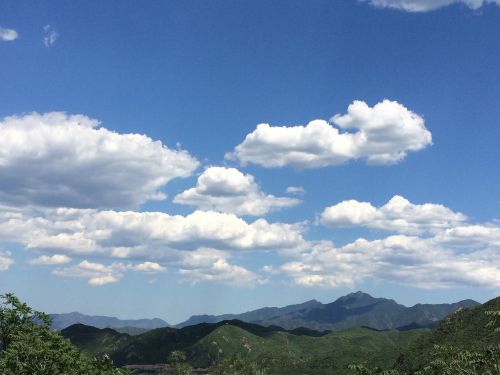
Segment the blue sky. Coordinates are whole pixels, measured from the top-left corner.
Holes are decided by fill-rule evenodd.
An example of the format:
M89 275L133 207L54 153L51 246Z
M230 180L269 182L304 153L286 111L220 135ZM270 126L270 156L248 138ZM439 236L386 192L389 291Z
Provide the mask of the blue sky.
M240 312L266 305L281 306L314 298L327 302L358 289L409 305L421 302L448 302L468 298L484 301L497 295L500 288L500 176L497 165L500 158L500 8L497 1L466 0L212 1L6 1L0 7L0 290L13 292L37 308L50 312L75 311L131 318L157 316L175 324L192 314Z

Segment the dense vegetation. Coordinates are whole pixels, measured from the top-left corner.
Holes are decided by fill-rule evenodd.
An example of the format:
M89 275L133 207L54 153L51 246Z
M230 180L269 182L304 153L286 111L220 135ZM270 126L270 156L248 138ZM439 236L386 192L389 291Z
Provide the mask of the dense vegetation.
M216 375L326 374L393 375L401 374L432 375L451 374L474 375L479 374L500 375L500 297L473 309L462 309L450 315L435 328L404 331L381 331L365 328L357 328L339 332L318 332L305 329L288 331L278 327L267 327L236 321L221 322L216 324L201 324L181 329L161 328L136 336L120 333L110 329L99 329L83 325L71 326L59 333L50 329L50 318L45 314L32 309L11 294L0 295L0 373L7 375L49 374L88 375L109 375L126 374L126 370L114 368L112 358L119 365L135 363L169 363L170 374L188 375L193 373L192 367L209 368L209 373Z
M1 302L0 307L0 373L6 375L111 375L126 374L121 370L115 369L108 356L96 357L88 357L59 334L49 329L50 319L46 314L32 309L24 303L20 302L13 294L0 295Z

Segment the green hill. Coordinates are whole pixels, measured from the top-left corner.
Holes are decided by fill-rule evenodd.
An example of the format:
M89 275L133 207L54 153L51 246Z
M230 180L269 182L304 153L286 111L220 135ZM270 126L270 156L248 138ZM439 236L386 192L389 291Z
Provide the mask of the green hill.
M495 333L492 328L487 326L490 319L486 314L486 311L500 311L500 296L484 304L473 308L465 309L460 309L446 317L440 324L430 331L429 335L424 335L414 342L399 358L395 367L403 372L410 373L417 369L421 368L430 361L430 354L433 349L434 345L447 346L452 346L460 350L483 351L490 346L494 344L500 344L499 332Z
M114 353L129 342L133 340L132 336L124 333L120 333L110 328L100 329L94 327L81 324L76 324L64 329L60 333L73 344L92 356L102 354L107 354Z
M227 321L214 324L202 324L186 327L182 329L164 328L153 330L141 335L135 336L120 334L109 329L101 330L80 325L76 325L63 330L62 334L83 350L91 354L98 353L108 353L118 365L133 364L148 364L165 362L170 352L180 350L186 352L188 362L195 367L208 367L218 360L238 356L247 359L267 368L269 373L280 374L348 374L347 366L354 362L360 362L370 366L388 366L394 363L402 351L406 349L416 340L426 334L429 330L415 330L406 332L394 331L378 331L367 328L358 328L340 332L319 332L308 330L287 331L279 327L265 327L239 321Z

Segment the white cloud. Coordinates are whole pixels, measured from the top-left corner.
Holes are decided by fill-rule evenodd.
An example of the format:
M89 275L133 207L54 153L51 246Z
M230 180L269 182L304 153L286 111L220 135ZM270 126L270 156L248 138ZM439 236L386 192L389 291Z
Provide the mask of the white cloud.
M0 238L4 240L16 241L31 249L47 250L83 256L89 255L125 258L140 257L153 261L164 258L171 250L190 251L205 247L235 250L281 249L302 247L305 242L302 236L303 227L299 224L270 223L263 219L248 223L235 215L208 211L198 211L186 216L176 215L172 216L162 212L102 211L87 209L60 209L35 210L24 214L7 212L0 216Z
M379 240L369 241L361 239L341 247L336 247L330 242L325 241L314 246L311 251L303 253L294 260L283 265L280 270L292 277L298 285L331 287L348 286L352 287L367 279L384 280L421 288L436 288L461 287L465 285L500 289L500 255L499 251L489 252L479 251L457 252L440 244L432 238L426 239L412 236L398 235Z
M166 268L155 262L145 262L138 264L134 265L130 265L128 268L135 271L149 273L154 273L165 272Z
M198 178L196 187L187 190L178 195L174 199L175 203L192 205L205 210L213 210L241 215L248 215L257 216L266 214L270 211L282 208L294 206L300 203L300 200L286 197L277 197L263 193L251 174L244 174L235 168L215 167L208 167Z
M333 226L348 227L357 226L383 230L394 231L401 233L414 234L424 232L434 232L454 226L466 220L466 216L460 213L456 213L444 206L439 204L426 203L421 205L413 204L403 197L399 196L394 196L391 200L382 207L376 208L368 202L361 202L354 200L348 200L326 208L320 216L320 222L326 226Z
M300 186L290 186L286 188L286 193L293 194L295 194L300 195L305 193L305 192L304 188Z
M394 164L404 159L408 152L421 150L433 143L431 133L427 130L421 117L395 101L385 100L372 107L361 101L355 101L348 107L347 114L334 116L331 121L336 127L323 120L315 120L304 126L271 126L267 124L260 124L252 133L248 134L243 142L235 148L233 153L226 154L226 158L239 160L241 164L254 163L268 168L288 166L299 168L315 168L342 164L351 160L364 159L370 164Z
M29 264L38 265L56 265L65 264L71 262L71 258L66 255L62 254L55 254L51 256L44 255L34 259L30 260Z
M172 150L144 135L134 134L120 134L98 126L98 121L82 115L69 115L59 112L42 114L34 113L21 116L6 117L0 124L0 201L13 206L33 205L50 207L113 208L127 208L136 207L145 201L165 199L165 195L159 190L173 178L190 176L200 163L185 151L179 150Z
M500 0L360 0L363 1L367 1L374 6L382 8L390 8L410 12L423 12L432 11L437 9L455 4L461 4L473 9L478 9L487 4L495 4L500 5Z
M95 286L101 286L106 284L118 282L123 276L123 272L126 272L126 267L121 263L116 262L109 265L91 262L85 260L76 265L64 268L55 269L53 272L54 275L68 277L87 278L89 284Z
M0 41L13 41L17 39L18 39L18 33L13 29L9 29L0 27Z
M184 277L183 281L192 284L196 284L200 282L207 281L225 284L235 286L247 286L249 287L264 283L266 281L255 273L241 266L230 264L226 259L220 258L216 258L208 264L201 266L199 265L195 268L180 268L178 273Z
M7 271L11 265L12 266L15 263L13 259L11 257L11 253L8 251L0 251L0 272L3 271Z
M55 43L59 36L58 32L50 25L46 25L44 27L43 26L44 36L42 40L44 45L48 47L52 46Z

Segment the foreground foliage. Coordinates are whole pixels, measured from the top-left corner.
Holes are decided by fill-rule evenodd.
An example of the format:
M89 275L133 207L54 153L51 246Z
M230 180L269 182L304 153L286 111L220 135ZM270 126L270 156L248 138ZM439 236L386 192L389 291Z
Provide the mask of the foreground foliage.
M83 354L67 340L57 333L49 329L50 320L47 314L32 309L12 294L0 295L1 302L0 307L0 373L6 375L113 375L127 374L126 372L114 368L113 363L109 357L105 356L91 359Z
M490 310L484 311L485 308L500 308L500 299L498 298L487 303L485 307L481 307L468 311L460 310L446 318L430 337L431 341L445 337L456 345L446 344L442 345L434 344L432 349L428 354L428 362L416 369L407 366L402 366L404 370L392 369L386 370L379 368L369 368L362 365L352 365L348 367L357 375L400 375L404 374L427 375L500 375L500 310ZM469 330L475 330L476 336L471 338Z

